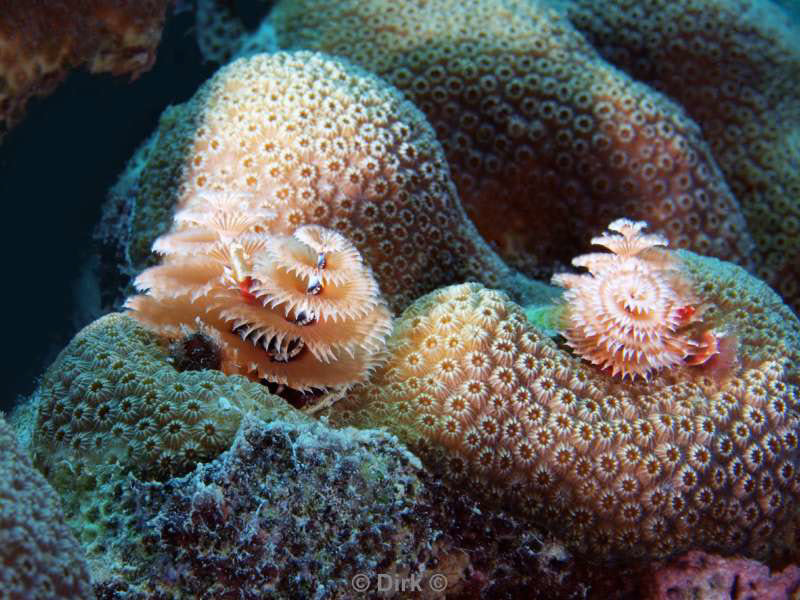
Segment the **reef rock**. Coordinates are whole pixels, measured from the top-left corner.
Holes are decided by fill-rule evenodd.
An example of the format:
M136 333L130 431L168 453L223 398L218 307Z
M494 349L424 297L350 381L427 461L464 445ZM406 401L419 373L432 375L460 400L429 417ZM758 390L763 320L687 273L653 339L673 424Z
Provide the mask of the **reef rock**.
M800 567L793 565L778 573L771 573L769 567L756 561L739 558L727 558L698 551L692 551L653 573L647 597L650 600L719 600L731 598L756 598L760 600L783 600L793 596L800 587Z

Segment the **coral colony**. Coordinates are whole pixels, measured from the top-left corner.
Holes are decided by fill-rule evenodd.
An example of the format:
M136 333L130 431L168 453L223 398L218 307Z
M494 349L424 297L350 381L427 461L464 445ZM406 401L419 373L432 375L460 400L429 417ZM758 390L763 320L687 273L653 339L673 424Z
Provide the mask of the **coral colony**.
M168 108L110 192L99 237L114 260L109 272L134 275L115 309L78 332L43 375L35 392L0 426L0 598L162 599L399 597L442 598L668 598L679 590L746 584L755 597L784 597L800 588L798 508L800 497L800 322L798 318L798 154L800 31L773 4L759 0L564 2L560 12L535 0L392 2L381 0L285 0L277 2L258 30L247 33L230 3L196 0L198 44L210 60L225 62L188 101ZM166 3L148 1L150 20L105 0L89 2L97 14L90 26L64 1L0 12L0 96L3 130L17 122L26 100L73 67L137 73L151 62ZM58 15L74 15L68 30L87 32L80 50L55 35L48 51L35 35ZM23 13L31 66L12 77L4 52L22 48L12 26ZM107 50L120 35L132 63Z

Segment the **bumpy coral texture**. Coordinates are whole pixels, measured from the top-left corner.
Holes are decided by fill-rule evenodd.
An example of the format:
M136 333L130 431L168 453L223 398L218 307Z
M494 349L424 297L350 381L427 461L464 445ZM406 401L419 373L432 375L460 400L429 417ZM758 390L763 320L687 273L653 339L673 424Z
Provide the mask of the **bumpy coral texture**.
M221 370L286 385L296 390L334 390L365 379L378 362L385 347L385 339L391 328L391 317L370 270L352 244L338 232L315 225L298 227L291 236L267 234L263 226L275 214L265 208L260 198L210 190L191 199L175 216L175 230L157 239L153 248L165 256L163 263L145 270L135 281L137 288L147 294L131 297L126 303L133 317L162 334L178 339L189 332L202 333L217 341L221 355Z
M358 573L368 576L375 591L378 572L394 577L418 576L423 589L429 590L428 579L433 573L445 573L451 590L458 591L466 576L467 555L440 538L440 532L434 523L434 498L419 477L420 463L391 436L380 432L334 431L314 421L301 424L278 421L267 424L255 418L246 418L229 452L187 476L164 483L125 482L119 503L121 512L131 517L128 526L105 540L118 560L113 567L97 574L97 592L124 593L126 598L342 598L353 597L351 580ZM181 576L173 581L163 577L163 564L170 564ZM390 590L391 597L406 597L402 589Z
M336 230L352 241L373 271L391 308L401 309L418 296L441 285L473 278L490 285L526 289L537 286L520 282L478 234L465 215L452 182L444 154L424 116L389 85L347 62L317 54L301 52L257 55L230 63L209 80L188 103L166 111L150 150L140 153L148 160L139 177L129 182L136 205L131 228L139 233L128 254L137 265L147 262L152 241L170 221L173 209L180 209L192 198L210 189L249 194L262 199L275 215L264 226L272 234L290 234L301 224L317 224Z
M101 318L80 331L46 372L36 394L37 413L32 446L35 464L59 488L59 483L78 488L92 478L100 479L112 471L131 472L145 479L160 479L192 470L198 461L209 460L228 448L244 414L289 416L290 410L283 400L268 393L264 387L239 376L227 376L217 371L177 371L172 364L166 345L159 337L145 329L128 316L116 313Z
M277 5L270 18L280 47L312 49L346 57L394 84L427 115L442 143L464 206L482 234L511 265L537 276L551 275L554 265L566 265L573 256L587 249L586 241L615 217L626 216L647 221L670 240L670 245L750 265L753 245L738 206L697 127L679 106L606 63L563 18L539 2L511 0L440 0L399 5L385 0L329 2L325 0L287 0Z
M611 253L596 253L579 256L572 261L574 266L587 268L589 272L582 275L562 274L553 277L553 282L567 288L563 298L562 333L575 353L615 376L647 378L654 370L681 365L685 359L699 351L699 344L691 339L691 332L687 329L697 308L697 302L690 292L690 284L681 272L680 261L664 248L668 241L661 236L643 233L646 223L620 219L610 223L608 233L592 239L592 244L606 247Z
M0 137L19 121L31 96L49 94L74 67L85 66L93 73L109 72L115 75L130 74L134 77L149 69L153 64L169 0L51 0L33 3L14 0L1 0L0 5Z
M762 255L756 273L779 292L796 313L800 308L800 146L797 142L800 130L800 28L768 0L680 0L628 0L605 4L584 0L569 2L568 16L605 58L677 100L698 123L745 215L747 226Z
M107 548L106 565L99 564L93 574L98 597L198 599L239 598L352 598L352 577L359 572L369 578L371 593L378 590L378 573L420 582L419 599L444 597L432 589L431 574L445 576L447 595L488 599L523 596L532 600L583 599L588 586L600 598L606 588L557 542L532 529L528 523L501 511L491 511L466 495L455 495L428 474L395 437L379 431L334 431L315 421L291 424L281 420L268 423L246 416L230 450L190 474L164 482L143 483L133 477L107 485L101 492L113 503L123 525L106 533L101 542ZM613 591L622 590L630 579L623 568L611 578ZM409 598L410 587L385 590L381 597ZM165 563L181 573L179 580L163 576Z
M199 48L206 59L221 64L228 62L234 54L246 32L244 25L235 15L235 4L230 2L220 2L216 0L197 0L195 7L196 23L195 32Z
M523 311L502 294L473 284L448 287L421 298L399 318L390 342L391 359L369 384L359 387L332 408L332 423L387 426L451 483L487 494L549 528L577 551L594 560L665 556L693 547L765 557L793 544L784 538L796 509L800 485L797 469L800 420L797 416L800 349L800 323L774 292L734 265L681 252L699 299L711 305L703 316L711 327L725 327L739 338L738 364L726 378L716 379L712 365L680 366L654 374L649 382L623 382L576 358L526 322Z
M469 593L471 597L494 598L515 593L532 599L583 598L586 587L595 583L558 541L545 537L526 522L500 511L489 511L472 498L454 494L426 472L397 439L382 432L335 431L294 412L289 421L276 411L268 422L245 415L229 450L183 477L147 482L135 474L111 469L100 474L83 464L62 481L61 492L71 517L70 524L90 551L91 572L98 598L148 599L165 597L215 599L228 596L262 598L313 597L313 591L328 590L332 597L347 597L349 579L357 572L368 574L374 591L378 573L418 576L422 591L430 589L428 576L435 573L446 575L448 592ZM174 568L182 574L178 580L170 576ZM624 585L614 579L613 590Z
M83 543L94 571L106 562L103 536L127 524L116 503L119 483L131 475L144 481L163 480L192 471L198 463L211 460L229 448L243 417L251 413L267 420L282 418L292 423L303 416L289 407L284 400L269 393L265 387L240 376L227 376L218 371L176 371L163 341L125 314L110 314L87 326L75 337L46 372L34 399L36 411L31 444L34 463L61 494L67 519Z
M32 598L45 598L54 600L91 599L93 595L84 553L65 523L58 496L39 472L33 467L27 454L20 449L13 432L0 415L0 596L5 600L24 600Z

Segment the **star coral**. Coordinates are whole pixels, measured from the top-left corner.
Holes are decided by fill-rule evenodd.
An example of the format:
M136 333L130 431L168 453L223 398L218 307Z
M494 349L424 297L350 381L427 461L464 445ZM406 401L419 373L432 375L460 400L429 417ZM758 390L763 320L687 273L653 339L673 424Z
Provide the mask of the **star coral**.
M772 2L763 0L625 0L601 4L591 0L572 0L566 3L568 17L605 59L676 100L700 126L714 156L739 203L760 254L754 273L776 289L796 311L800 313L800 155L796 141L800 127L800 26Z
M53 481L59 479L58 473L77 472L87 476L95 471L98 478L111 468L134 473L142 479L163 479L191 471L197 462L215 457L229 446L244 414L253 413L269 418L275 416L290 418L290 407L278 397L270 394L265 387L240 376L228 376L212 370L178 372L173 365L163 340L125 314L113 313L97 320L80 331L45 373L33 401L36 411L32 433L32 451L36 467Z
M604 60L566 20L544 2L527 0L439 0L398 5L388 0L286 0L278 3L268 19L280 48L316 50L344 57L390 81L424 112L440 138L464 206L479 230L509 264L532 276L545 277L583 250L591 234L615 218L626 216L647 221L675 246L752 266L754 245L739 208L696 124L687 118L682 108L655 90L636 81Z
M592 238L592 244L607 247L612 253L596 253L579 256L572 261L573 265L587 268L589 272L583 275L561 274L553 277L553 283L566 288L562 318L563 334L569 346L580 356L616 375L647 378L653 370L679 365L701 345L692 340L686 327L695 315L697 302L690 291L690 283L680 270L680 261L668 251L657 248L669 244L663 236L641 233L647 223L618 219L608 226L609 231L618 233Z
M153 262L151 242L169 226L174 211L181 211L193 197L217 189L258 197L274 216L265 220L262 227L274 234L291 234L299 225L312 224L335 230L350 239L372 269L390 308L400 310L420 295L445 284L476 279L491 286L514 290L521 297L543 286L525 281L506 266L478 233L461 206L442 148L423 114L387 83L344 60L309 52L283 52L242 57L220 69L187 103L166 110L156 132L135 159L112 195L115 206L126 205L131 221L124 224L125 253L133 271Z
M193 471L198 464L212 460L229 448L246 414L268 421L304 422L309 419L290 407L283 399L269 393L266 387L240 376L227 376L215 370L177 372L162 340L127 315L116 313L104 316L80 331L45 373L30 404L31 415L22 437L29 438L34 465L61 495L66 520L86 550L93 569L104 569L108 560L102 539L126 526L126 517L117 505L120 482L133 478L139 481L164 481Z
M579 554L594 560L664 557L692 548L769 558L794 548L793 527L799 497L800 403L800 323L774 292L735 265L679 251L699 303L709 305L703 314L704 327L729 331L739 339L738 358L727 378L716 380L701 366L680 365L654 372L648 382L619 380L573 356L526 321L524 311L504 295L474 284L447 287L421 298L399 317L389 344L389 360L366 385L358 386L329 410L331 424L389 428L457 490L467 490L503 505L546 527Z
M21 600L33 598L46 598L52 600L93 599L90 577L83 550L66 524L58 495L31 463L30 458L17 440L12 429L0 415L0 595L5 600Z
M166 256L161 264L147 269L136 278L135 285L147 294L131 297L126 303L133 317L160 333L175 338L190 332L200 332L213 338L220 348L222 372L242 374L304 391L340 388L364 379L379 361L391 325L390 315L370 270L352 244L339 233L313 224L297 228L291 236L268 234L262 230L272 214L252 197L210 190L191 199L175 217L175 230L157 239L153 247Z

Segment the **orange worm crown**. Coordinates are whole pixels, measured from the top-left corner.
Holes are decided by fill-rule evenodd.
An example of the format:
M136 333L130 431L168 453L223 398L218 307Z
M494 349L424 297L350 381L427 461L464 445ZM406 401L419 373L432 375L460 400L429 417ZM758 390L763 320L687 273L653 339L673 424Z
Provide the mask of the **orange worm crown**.
M616 376L648 379L651 373L662 368L682 365L689 356L691 364L702 364L714 354L716 346L707 334L700 342L694 340L687 326L697 321L703 312L698 300L691 291L691 283L682 272L680 260L666 248L667 240L659 235L642 233L647 224L619 218L610 224L608 233L592 239L592 243L608 248L611 252L586 254L573 259L573 265L589 269L584 275L562 274L553 277L552 282L565 288L561 333L576 354Z
M391 316L371 271L351 242L337 232L315 225L300 226L291 236L265 233L261 226L271 213L257 206L250 196L216 192L196 197L176 214L174 230L155 241L153 249L165 255L162 264L146 270L134 281L138 289L147 293L129 298L126 304L134 318L163 334L173 337L200 330L216 340L222 351L222 370L289 386L297 390L338 389L363 380L381 360L391 325Z

